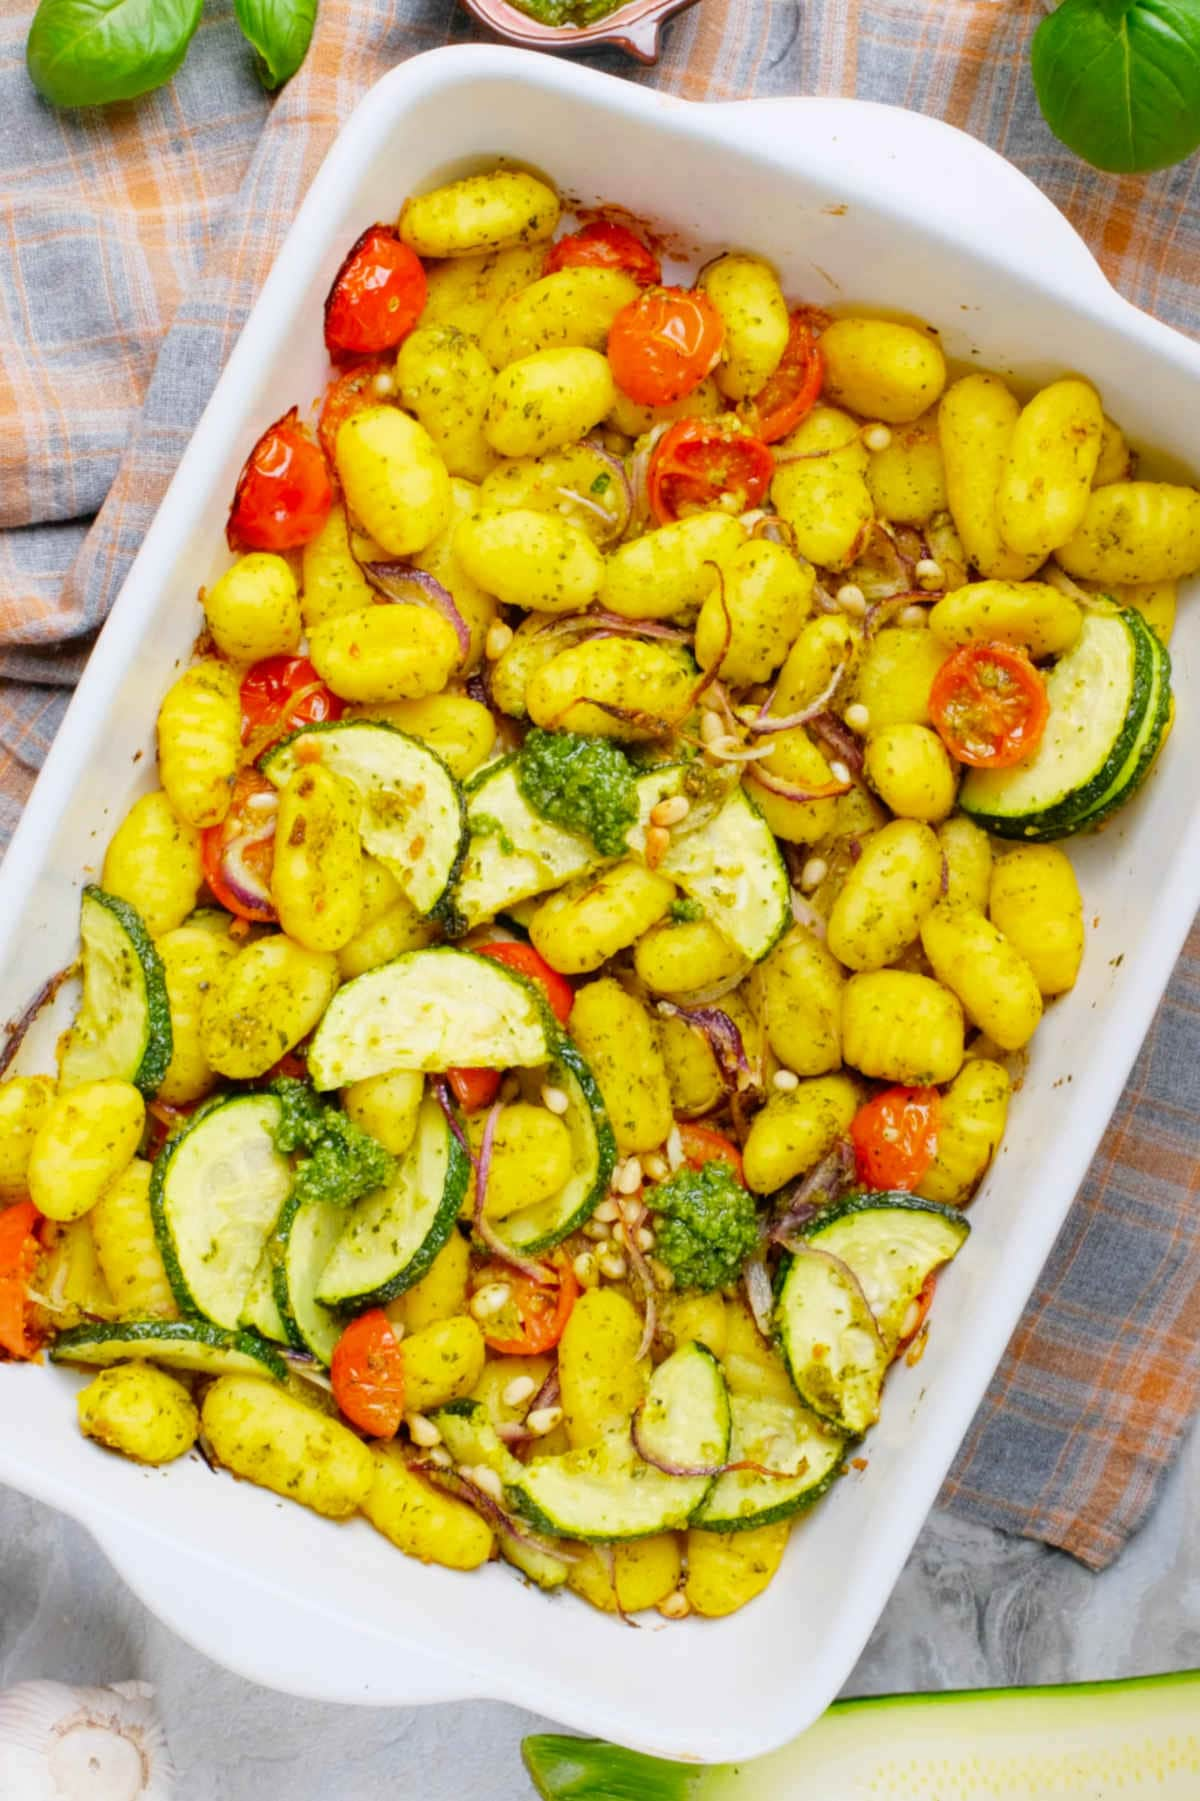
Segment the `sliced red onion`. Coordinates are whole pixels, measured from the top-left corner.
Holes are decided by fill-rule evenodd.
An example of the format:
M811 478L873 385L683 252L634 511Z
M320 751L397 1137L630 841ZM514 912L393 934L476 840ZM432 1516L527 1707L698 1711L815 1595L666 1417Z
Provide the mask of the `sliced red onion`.
M644 1255L636 1241L636 1229L630 1228L624 1232L625 1248L642 1293L644 1310L643 1329L636 1356L639 1361L649 1353L657 1330L658 1316L654 1281Z
M950 873L948 859L943 851L941 859L940 892L944 899L949 893L949 879Z
M751 533L752 539L762 539L779 544L796 555L796 544L795 533L789 524L777 515L765 514L753 526Z
M773 734L805 726L824 711L836 692L848 666L848 662L843 662L836 668L832 677L820 694L804 708L785 716L770 716L769 705L774 696L774 690L757 712L746 718L749 709L740 709L740 715L754 735Z
M269 919L277 917L271 895L269 882L248 863L247 854L253 847L273 841L276 821L272 818L268 830L241 834L223 847L220 860L221 879L229 893L243 906Z
M793 919L799 925L809 930L823 943L827 939L827 920L804 894L793 888L791 892L791 903Z
M840 614L843 610L836 599L821 583L817 582L814 588L814 604L817 610L826 614Z
M616 1613L623 1624L632 1629L640 1630L639 1624L628 1615L621 1602L618 1588L614 1545L609 1544L594 1544L593 1549L606 1570L612 1593Z
M764 1338L771 1340L774 1309L774 1298L771 1283L763 1258L761 1254L746 1262L743 1273L748 1303L758 1329Z
M910 604L919 603L931 604L940 598L940 592L906 589L874 603L863 617L864 636L870 640L891 619Z
M488 665L485 666L471 674L465 684L465 692L469 698L490 709L492 703L487 674Z
M770 792L788 800L801 803L837 797L849 791L853 783L832 782L818 787L805 788L782 780L758 765L752 770L753 778Z
M704 1036L713 1052L723 1081L727 1089L735 1089L739 1073L750 1076L750 1066L746 1058L742 1036L736 1024L726 1012L714 1006L681 1006L667 1000L657 1002L657 1011L661 1016L682 1018Z
M532 1412L558 1405L561 1397L561 1389L557 1359L549 1371L541 1387L529 1402L527 1412Z
M653 739L664 740L674 735L678 722L637 709L624 707L614 703L585 695L576 697L554 718L553 727L557 728L560 720L577 705L589 705L622 723L628 724Z
M861 774L863 767L863 751L861 741L839 720L831 714L824 713L819 715L810 722L813 734L829 746L854 774Z
M614 541L623 537L631 522L634 505L634 494L629 472L623 458L610 451L594 438L584 440L585 445L612 472L620 502L620 509L616 517L606 511L606 516L611 526L611 537Z
M412 567L402 562L367 562L360 565L370 584L388 600L394 603L430 606L444 617L455 631L463 660L470 654L470 631L447 588L429 573Z
M797 1247L789 1241L790 1235L838 1197L853 1180L855 1169L853 1146L843 1137L834 1147L795 1188L781 1204L782 1210L770 1228L768 1235L769 1240L791 1250Z
M621 635L679 643L690 643L691 633L684 629L659 620L626 617L615 613L596 609L583 614L560 616L547 622L535 635L541 639L573 634L591 638Z
M333 1393L333 1384L327 1372L311 1354L280 1348L279 1353L296 1376L329 1392Z
M0 1052L0 1078L4 1075L17 1055L25 1038L43 1009L52 1003L62 985L74 971L74 965L69 965L43 982L24 1011L6 1027L6 1040Z
M652 428L643 441L635 450L629 468L629 481L632 503L631 523L639 523L650 516L651 510L649 495L649 470L654 450L659 440L669 428L668 423L662 423Z
M862 844L858 836L851 836L846 841L847 853L852 865L857 864L862 855Z
M793 1471L775 1470L751 1460L745 1459L719 1464L704 1464L689 1465L660 1458L647 1449L641 1427L642 1409L640 1405L635 1412L631 1424L631 1437L634 1449L643 1462L667 1475L685 1478L717 1478L731 1473L748 1472L770 1479L790 1480L803 1473L808 1460L802 1460L800 1467Z
M452 1133L460 1146L466 1153L474 1166L474 1158L447 1081L445 1077L438 1076L433 1079L431 1086Z
M532 1260L523 1258L508 1245L486 1218L484 1208L497 1127L505 1104L498 1099L490 1108L482 1136L478 1158L473 1160L475 1177L473 1228L477 1235L500 1259L538 1283L545 1283L551 1274L544 1266Z

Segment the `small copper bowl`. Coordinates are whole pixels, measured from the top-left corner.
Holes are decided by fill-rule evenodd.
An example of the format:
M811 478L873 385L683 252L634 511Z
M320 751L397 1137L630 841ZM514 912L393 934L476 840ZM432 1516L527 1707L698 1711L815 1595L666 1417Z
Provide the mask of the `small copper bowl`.
M696 4L696 0L630 0L588 27L553 27L541 23L505 0L461 0L466 10L501 40L524 48L546 50L575 50L610 44L619 47L646 65L656 63L660 52L660 31L667 19Z

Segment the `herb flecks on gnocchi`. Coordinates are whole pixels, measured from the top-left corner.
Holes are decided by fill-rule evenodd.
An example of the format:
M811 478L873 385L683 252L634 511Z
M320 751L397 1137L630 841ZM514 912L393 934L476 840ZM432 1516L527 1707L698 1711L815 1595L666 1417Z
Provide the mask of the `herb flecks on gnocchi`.
M968 1205L1000 1148L1019 1060L1047 1006L1073 988L1085 951L1084 900L1062 840L1103 822L1148 776L1169 731L1175 582L1200 569L1200 492L1145 479L1093 381L1070 369L1033 393L986 372L955 378L933 327L855 311L831 320L752 248L735 247L683 278L625 223L572 219L543 175L506 167L408 198L396 223L368 222L334 278L323 326L334 367L316 419L293 407L252 445L232 500L226 558L201 593L196 656L159 699L157 775L117 825L81 912L81 1002L54 1069L25 1067L0 1085L0 1357L99 1367L77 1398L82 1431L98 1445L155 1466L204 1447L236 1475L337 1521L358 1517L406 1555L464 1573L498 1559L607 1613L727 1616L768 1586L797 1521L843 1468L847 1444L878 1417L888 1367L919 1354L937 1274L965 1242Z

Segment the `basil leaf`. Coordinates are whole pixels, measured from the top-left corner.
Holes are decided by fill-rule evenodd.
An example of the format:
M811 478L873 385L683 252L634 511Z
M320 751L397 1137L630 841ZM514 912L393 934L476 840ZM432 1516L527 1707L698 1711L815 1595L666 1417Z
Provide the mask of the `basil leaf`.
M1122 174L1159 169L1187 158L1200 144L1200 4L1195 0L1066 0L1040 24L1032 44L1032 73L1039 104L1050 129L1071 149L1098 168Z
M27 70L36 88L50 103L65 107L91 106L136 97L167 82L181 65L200 18L202 0L41 0L31 25L26 50Z
M317 0L235 0L235 12L240 28L257 53L259 74L265 88L275 89L288 80L301 65L307 52L315 24Z

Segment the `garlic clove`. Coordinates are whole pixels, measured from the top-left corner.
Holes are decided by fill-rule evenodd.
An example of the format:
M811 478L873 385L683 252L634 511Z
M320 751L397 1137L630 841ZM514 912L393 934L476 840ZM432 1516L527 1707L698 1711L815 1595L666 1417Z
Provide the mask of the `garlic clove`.
M0 1694L0 1796L22 1801L170 1801L174 1793L174 1772L165 1737L152 1702L153 1688L137 1680L103 1688L73 1688L50 1681L31 1681Z

